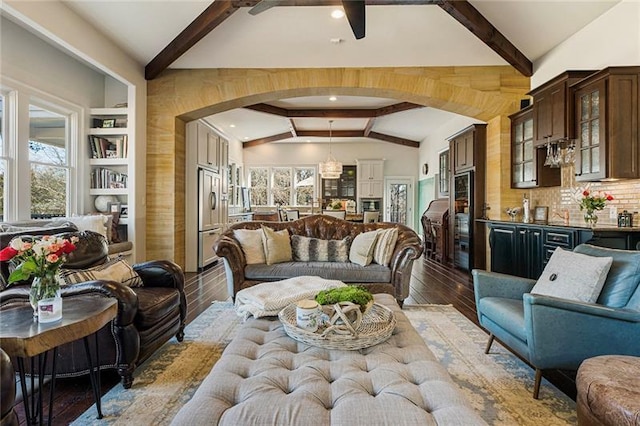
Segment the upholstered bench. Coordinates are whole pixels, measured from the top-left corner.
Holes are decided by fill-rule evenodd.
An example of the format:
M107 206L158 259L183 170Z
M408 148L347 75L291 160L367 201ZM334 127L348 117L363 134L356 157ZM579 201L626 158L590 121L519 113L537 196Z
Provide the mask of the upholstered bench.
M634 426L640 426L640 357L616 355L606 355L587 359L579 367L576 379L578 425L583 426L617 426L621 425Z
M210 373L190 400L173 419L173 425L213 424L232 425L464 425L486 424L472 408L400 309L391 295L375 295L376 301L392 308L397 319L397 326L391 338L378 345L358 351L327 350L303 344L288 337L277 318L249 319L240 329Z

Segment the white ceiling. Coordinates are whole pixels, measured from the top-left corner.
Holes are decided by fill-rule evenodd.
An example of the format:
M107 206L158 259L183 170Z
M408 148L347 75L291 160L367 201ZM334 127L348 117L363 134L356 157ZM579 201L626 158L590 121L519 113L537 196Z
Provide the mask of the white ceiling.
M239 68L435 66L466 65L506 65L505 61L438 6L433 5L405 6L366 6L366 38L355 41L346 18L337 20L330 17L331 7L275 7L255 16L248 14L248 7L239 10L172 64L169 68ZM143 65L147 64L210 4L210 0L195 1L187 0L148 1L144 0L102 1L67 0L63 2L106 35ZM535 61L621 0L470 0L473 6L486 18L530 60ZM240 140L255 139L289 131L290 126L287 118L241 109L210 116L208 120L229 135ZM428 108L420 108L377 118L372 131L418 141L422 140L429 132L430 127L450 118L452 114ZM281 108L374 108L395 104L396 100L355 97L342 97L334 102L328 101L328 95L285 100L270 103ZM327 119L296 120L296 127L328 130ZM367 120L357 120L349 123L336 120L332 129L363 129ZM340 43L332 43L331 39L340 39Z

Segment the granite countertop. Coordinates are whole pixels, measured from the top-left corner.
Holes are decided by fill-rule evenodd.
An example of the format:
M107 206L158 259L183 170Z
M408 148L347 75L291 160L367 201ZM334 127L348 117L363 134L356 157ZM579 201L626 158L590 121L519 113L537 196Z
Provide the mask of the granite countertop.
M547 223L526 223L518 221L514 222L509 220L491 219L476 219L476 221L486 223L499 223L521 225L539 226L560 227L560 228L581 229L591 230L595 232L622 232L631 233L640 232L640 227L636 226L632 227L619 227L613 224L606 224L598 225L593 228L587 227L584 223L576 221L572 221L567 225L562 221L551 221Z
M229 212L228 217L233 217L249 215L255 213L253 212L242 212L238 213L230 213Z

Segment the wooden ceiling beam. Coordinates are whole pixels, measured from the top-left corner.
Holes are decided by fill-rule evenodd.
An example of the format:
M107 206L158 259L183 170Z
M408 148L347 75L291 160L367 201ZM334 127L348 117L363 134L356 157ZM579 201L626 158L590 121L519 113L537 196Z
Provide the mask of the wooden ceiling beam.
M444 0L437 4L450 15L464 26L511 65L526 77L531 77L533 73L533 66L531 61L521 52L502 34L476 9L467 0Z
M145 66L145 80L151 80L155 78L176 60L234 13L239 7L234 5L232 1L226 0L216 0L208 7L159 53L154 59Z
M395 113L424 107L425 106L408 102L403 102L395 104L389 106L380 108L376 110L376 117L379 117Z
M282 133L262 138L246 141L242 143L242 147L245 148L256 146L268 143L285 139L291 138L291 132Z
M244 108L289 118L368 118L379 117L390 114L423 107L423 105L416 104L408 102L402 102L385 107L366 109L362 108L354 109L344 108L340 109L332 108L302 109L287 109L278 107L263 103L245 106Z
M375 132L370 132L368 136L370 138L376 139L396 144L416 148L420 148L420 143L416 141L411 140L388 135Z
M285 117L289 117L289 111L286 109L278 107L263 103L258 103L260 104L256 104L245 106L244 108L259 112L267 113L270 114Z
M363 130L332 130L331 135L333 137L364 137L364 133ZM329 130L297 130L298 137L329 137Z

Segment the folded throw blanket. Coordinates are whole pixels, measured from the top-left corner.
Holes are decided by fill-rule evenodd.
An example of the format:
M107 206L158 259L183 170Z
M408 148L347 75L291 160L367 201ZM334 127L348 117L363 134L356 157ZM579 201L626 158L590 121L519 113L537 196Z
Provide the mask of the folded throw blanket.
M305 299L312 299L320 291L347 285L340 280L330 280L315 276L299 276L279 281L262 283L239 291L236 295L235 302L236 312L246 320L251 314L256 318L267 316L277 316L282 309L292 303Z

